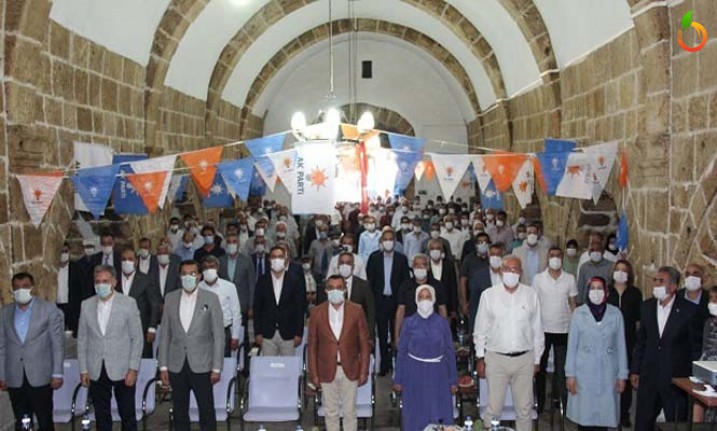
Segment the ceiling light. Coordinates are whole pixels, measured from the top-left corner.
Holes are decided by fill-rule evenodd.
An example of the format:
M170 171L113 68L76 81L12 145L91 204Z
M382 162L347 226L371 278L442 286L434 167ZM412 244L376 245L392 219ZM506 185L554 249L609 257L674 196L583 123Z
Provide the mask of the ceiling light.
M357 123L357 127L360 133L365 133L369 131L374 129L375 125L374 117L372 113L367 111L362 114Z

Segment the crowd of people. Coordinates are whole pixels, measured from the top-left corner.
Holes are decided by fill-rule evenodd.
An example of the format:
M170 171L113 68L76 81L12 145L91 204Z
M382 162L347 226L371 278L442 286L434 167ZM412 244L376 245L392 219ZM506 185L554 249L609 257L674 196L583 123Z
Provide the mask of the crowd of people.
M92 241L84 241L82 257L71 261L69 243L60 249L55 305L37 297L32 273L16 273L11 280L15 302L0 309L0 390L8 390L16 419L37 416L40 430L52 430L52 391L62 386L65 330L75 335L82 384L90 389L98 431L112 429L110 402L113 392L124 431L136 430L135 385L141 358L157 358L161 383L172 390L174 428L189 431L189 392L196 394L202 431L216 429L212 385L220 380L223 361L245 343L266 356L292 356L303 341L307 341L307 371L311 385L322 393L328 431L347 430L356 430L356 392L368 379L371 354L378 359L379 376L393 375L393 389L402 395L404 430L417 431L432 423L453 424L452 396L459 391L455 349L458 333L472 332L477 376L487 380L488 392L484 426L501 417L506 391L512 390L518 431L530 430L535 388L538 413L557 400L567 406L567 416L583 430L631 425L632 390L637 390L635 430L652 430L661 410L667 421L687 420L687 397L670 380L691 375L692 360L717 358L717 288L707 289L707 275L701 265L689 264L683 274L667 265L654 272L650 299L643 300L630 260L617 250L615 236L593 231L583 251L575 238L559 245L543 234L542 221L481 207L479 203L439 197L424 202L419 196L412 200L398 197L372 200L365 214L358 203L340 203L333 214L298 217L279 203L264 201L238 209L233 220L202 220L194 216L173 217L156 247L148 237L137 240L137 247L122 246L110 232L101 233L99 252ZM550 351L554 357L550 400L545 399ZM716 415L697 406L694 413L697 420L714 420Z

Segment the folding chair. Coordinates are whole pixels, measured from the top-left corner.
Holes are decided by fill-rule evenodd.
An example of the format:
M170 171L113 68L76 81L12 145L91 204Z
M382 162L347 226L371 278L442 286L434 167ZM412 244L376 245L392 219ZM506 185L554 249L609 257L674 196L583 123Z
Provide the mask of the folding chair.
M302 370L303 362L301 357L273 357L259 356L251 358L251 373L248 384L248 393L242 395L240 406L241 414L240 429L244 431L244 422L281 422L294 421L298 423L301 419L301 407Z
M219 382L213 386L214 405L217 422L225 421L227 425L227 429L230 429L230 418L236 407L236 395L233 386L237 384L236 371L237 373L237 359L235 350L230 357L225 357L221 374L221 378ZM199 410L194 393L190 393L190 403L189 410L190 422L199 422Z
M369 430L374 430L375 422L375 372L373 370L375 362L373 356L371 356L369 368L370 372L370 377L366 383L358 388L356 402L356 407L357 417L363 420L365 429L366 421L370 420ZM314 421L317 426L321 418L325 417L325 410L322 404L322 399L320 391L317 391L315 395L314 410ZM340 416L343 417L343 407L340 411Z
M71 429L74 430L75 422L75 418L83 415L86 410L88 392L87 388L82 387L80 383L80 373L78 361L75 359L66 359L63 364L64 369L63 386L53 393L53 402L54 406L53 415L53 423L71 423Z
M512 390L510 387L506 394L504 405L500 420L514 422L517 418L517 414L514 405L512 395ZM477 402L480 417L483 418L488 406L488 385L486 379L479 379L479 392ZM533 407L531 410L531 418L534 423L534 429L538 430L537 398L534 392L534 398ZM481 398L483 398L487 401L483 404L481 404Z

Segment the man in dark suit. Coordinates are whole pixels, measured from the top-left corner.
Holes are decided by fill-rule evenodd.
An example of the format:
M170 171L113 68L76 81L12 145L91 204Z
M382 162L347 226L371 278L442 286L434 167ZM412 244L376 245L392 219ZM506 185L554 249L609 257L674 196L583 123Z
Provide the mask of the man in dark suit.
M143 346L142 358L153 358L152 346L155 336L156 328L160 321L159 316L161 300L158 287L152 285L152 278L149 276L137 271L137 258L134 252L131 248L125 248L121 254L122 263L121 261L122 270L120 280L116 285L115 289L124 294L135 299L140 315L145 342Z
M221 242L217 240L215 228L209 225L205 225L202 229L201 233L205 244L194 252L194 260L201 264L205 256L209 255L213 255L218 258L224 255L225 251L220 246Z
M94 286L94 267L101 265L105 265L114 266L117 275L121 273L121 258L120 251L115 250L115 237L110 233L106 232L101 235L100 242L101 250L92 256L88 270L87 275L88 278L86 282L88 286Z
M238 234L234 233L229 233L226 237L226 254L218 259L220 264L218 272L219 278L232 282L236 287L241 309L241 316L245 329L243 342L248 346L248 330L246 330L248 323L248 319L253 317L252 308L256 276L254 263L251 258L243 254L239 253L239 241ZM247 348L244 352L248 354Z
M58 269L58 288L57 297L58 307L61 302L61 297L66 294L67 303L61 308L64 312L66 329L72 331L76 338L81 302L94 294L87 285L89 278L88 272L89 262L89 257L84 255L76 261L69 260L69 246L66 242L62 247L60 263Z
M151 283L158 291L160 302L160 311L159 315L160 321L162 315L164 300L167 294L173 291L181 288L181 283L179 277L179 265L181 262L179 256L171 254L171 247L170 243L164 242L157 246L156 263L150 267L149 277L153 280Z
M427 253L429 257L429 275L439 284L441 289L446 294L446 304L448 315L453 319L458 311L458 286L456 268L454 260L444 252L442 240L438 239L432 239L428 241Z
M151 241L148 237L144 237L139 240L139 249L137 253L138 257L138 271L146 275L150 273L152 266L157 266L157 260L156 256L151 253Z
M700 357L702 344L702 330L699 310L697 306L676 293L680 280L680 272L672 267L660 267L653 278L653 298L644 301L641 308L641 322L633 355L630 378L633 387L637 389L636 430L653 430L658 413L663 408L667 422L684 422L687 418L687 396L683 391L672 384L672 378L691 376L692 362Z
M491 249L490 239L487 233L481 233L476 236L476 252L468 255L461 263L460 274L460 279L459 302L463 315L469 317L469 327L472 332L473 325L478 308L480 297L483 292L494 284L491 275L490 263ZM502 257L502 250L501 246L493 247L494 255ZM495 277L499 277L498 270L500 266L497 259L495 263L497 264L493 271L495 271Z
M703 323L710 316L708 305L709 303L709 294L704 288L705 273L703 266L693 263L691 263L686 266L684 277L685 276L684 285L685 286L676 293L698 306Z
M397 300L401 284L410 277L407 259L405 255L394 251L395 235L392 230L385 230L381 236L381 250L372 253L368 259L367 268L368 281L374 296L376 304L376 320L381 356L380 375L386 375L391 365L391 357L389 353L388 337L392 328L397 306Z
M294 354L294 350L302 341L304 330L304 317L306 294L300 279L293 272L287 271L287 259L286 251L280 247L273 247L270 253L271 271L258 279L255 291L253 308L254 318L255 341L261 348L261 355L266 356L290 356Z
M266 250L266 239L262 237L263 238L256 238L255 247L255 253L251 255L252 265L255 271L255 281L259 281L257 280L270 272L270 268L269 255L268 250Z

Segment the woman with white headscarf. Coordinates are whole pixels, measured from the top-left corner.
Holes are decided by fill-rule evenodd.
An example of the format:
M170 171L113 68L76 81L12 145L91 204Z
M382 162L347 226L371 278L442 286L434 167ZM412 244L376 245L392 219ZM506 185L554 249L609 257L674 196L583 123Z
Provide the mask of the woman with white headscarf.
M429 285L421 285L416 290L417 313L403 320L397 353L394 390L402 393L403 407L402 411L403 429L410 431L423 430L428 424L441 422L447 425L453 423L453 413L452 396L457 390L457 374L454 348L449 323L446 319L434 312L436 296L434 288Z

